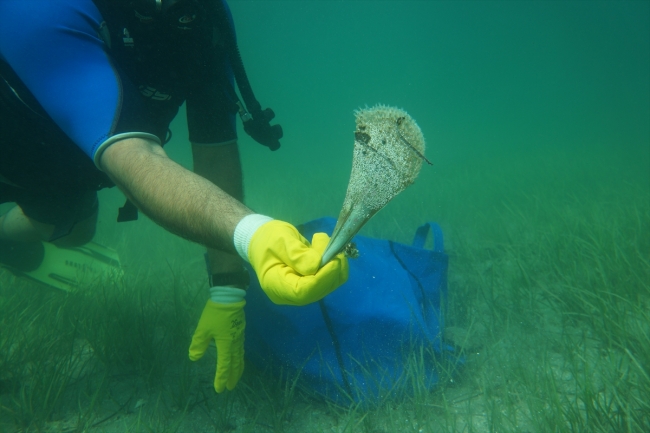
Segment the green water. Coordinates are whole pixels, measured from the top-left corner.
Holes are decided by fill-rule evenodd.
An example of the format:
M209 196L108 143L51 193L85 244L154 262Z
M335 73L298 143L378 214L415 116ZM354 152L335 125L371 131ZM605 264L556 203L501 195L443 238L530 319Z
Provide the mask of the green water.
M156 403L157 388L144 386L139 396L149 401L146 416L134 409L120 426L106 422L90 431L190 431L193 420L213 431L431 432L436 431L643 431L650 428L650 90L650 1L238 1L230 0L240 48L255 94L264 107L272 107L285 133L280 151L271 152L239 130L247 204L258 212L297 224L325 215L336 216L343 201L351 164L355 109L380 103L402 107L417 121L424 134L432 167L424 166L418 180L374 218L362 233L409 243L416 227L426 221L437 221L443 227L450 256L449 321L468 364L434 392L409 401L390 402L380 409L347 410L291 396L291 412L278 421L275 400L290 397L277 383L247 371L244 388L230 397L209 395L209 367L201 385L191 382L189 411L168 412ZM143 218L136 223L116 225L113 218L124 197L116 190L101 192L102 204L97 240L118 249L127 272L166 294L174 287L200 287L204 277L201 247L177 239ZM174 139L165 147L171 157L189 167L192 162L183 113L173 122ZM179 377L167 373L179 367L168 365L159 382L175 387ZM190 324L198 315L196 304L185 319Z

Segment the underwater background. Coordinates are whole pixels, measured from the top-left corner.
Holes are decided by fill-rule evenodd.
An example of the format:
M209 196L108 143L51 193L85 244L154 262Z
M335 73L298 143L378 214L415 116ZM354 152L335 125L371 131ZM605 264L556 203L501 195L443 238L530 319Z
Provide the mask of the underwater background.
M64 309L87 310L99 317L108 311L136 311L128 328L105 319L116 352L135 336L149 342L148 351L134 343L132 352L92 368L93 379L57 382L65 401L45 401L40 416L15 384L3 391L0 429L38 431L436 432L650 431L650 1L246 1L230 0L241 52L251 84L263 107L272 107L285 133L277 153L251 140L238 125L247 205L257 212L298 224L323 216L338 216L351 169L355 109L382 103L403 108L416 120L426 138L426 154L434 166L423 166L418 180L370 221L361 234L410 243L416 227L429 220L441 224L450 258L446 339L462 350L464 365L449 374L436 390L407 399L386 400L381 407L340 407L311 399L282 379L248 369L238 390L225 396L210 394L212 361L204 362L199 373L185 358L191 332L208 292L202 248L173 236L142 216L138 222L115 224L118 209L125 199L117 189L102 191L97 242L117 250L131 286L107 307L105 294L72 300L1 273L2 328L9 330L28 320L31 327L58 329L59 311L37 312L24 301L24 293L37 293ZM165 147L170 157L191 168L191 154L183 110L172 123L173 139ZM79 330L56 331L77 341ZM10 344L0 345L6 369ZM81 317L80 328L98 326ZM88 336L91 353L100 353Z
M240 129L240 146L243 160L247 204L259 212L297 223L325 215L338 216L351 166L355 109L380 103L404 108L419 123L427 143L427 155L435 165L423 167L418 181L371 221L366 233L408 239L416 225L428 219L440 222L446 231L467 230L476 216L471 214L492 212L503 203L545 192L548 200L562 200L572 196L593 202L604 192L623 195L637 188L637 198L646 200L650 179L650 7L648 2L458 1L230 1L240 47L255 93L264 107L272 107L285 133L280 151L274 153L256 143ZM174 140L165 147L171 157L191 168L191 157L183 112L173 123ZM109 204L103 206L108 221L114 217Z

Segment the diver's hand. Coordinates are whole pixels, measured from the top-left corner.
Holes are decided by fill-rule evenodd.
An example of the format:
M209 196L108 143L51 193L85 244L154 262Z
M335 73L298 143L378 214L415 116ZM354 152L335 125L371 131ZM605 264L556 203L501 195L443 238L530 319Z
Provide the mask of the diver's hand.
M279 139L283 138L283 132L282 127L278 124L270 125L270 121L275 117L273 110L269 108L262 110L258 110L251 113L252 117L250 120L243 122L243 126L246 133L259 143L270 148L273 151L279 149L280 145Z
M304 305L320 300L345 282L348 277L348 260L342 253L320 268L322 255L329 240L328 234L322 233L314 234L311 245L291 224L257 214L247 216L240 221L235 230L235 248L244 259L250 262L258 277L261 286L271 301L277 304Z
M211 298L205 306L193 337L189 351L189 357L193 362L203 357L211 340L215 340L217 351L217 363L214 384L215 391L220 394L225 388L232 390L240 379L244 369L244 343L245 317L243 309L245 305L245 290L229 287L212 287L211 292Z

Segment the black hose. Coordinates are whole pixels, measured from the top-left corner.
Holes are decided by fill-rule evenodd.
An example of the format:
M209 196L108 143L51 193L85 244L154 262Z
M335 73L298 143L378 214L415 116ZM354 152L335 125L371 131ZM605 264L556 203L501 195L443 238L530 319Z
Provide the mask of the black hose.
M246 73L237 43L234 28L228 17L223 0L217 0L215 6L215 15L216 23L225 41L225 45L227 52L238 88L248 110L254 115L261 112L261 106L255 97Z

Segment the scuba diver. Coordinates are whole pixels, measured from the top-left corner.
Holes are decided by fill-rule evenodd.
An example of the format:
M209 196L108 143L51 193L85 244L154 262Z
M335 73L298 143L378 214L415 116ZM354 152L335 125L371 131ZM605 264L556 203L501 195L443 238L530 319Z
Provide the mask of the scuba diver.
M238 113L247 134L273 151L280 147L282 127L270 124L275 115L271 109L263 109L253 94L237 47L233 22L226 0L3 0L0 4L0 203L16 203L14 207L0 217L0 259L15 267L39 267L44 243L68 248L88 243L94 235L98 212L97 190L116 185L129 199L118 215L118 221L135 219L138 210L169 231L207 247L210 296L200 318L189 349L190 360L200 359L213 339L217 347L217 363L214 387L217 392L233 389L244 371L244 308L248 277L242 261L249 262L268 297L277 304L302 305L320 300L347 280L348 264L342 253L321 267L321 257L329 238L318 232L309 243L291 224L255 213L243 204L243 186L235 123ZM172 135L168 126L184 102L194 163L194 173L169 159L163 147ZM31 249L41 254L22 254Z

